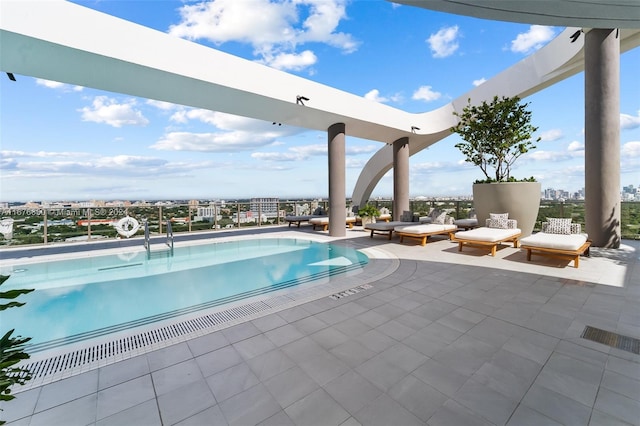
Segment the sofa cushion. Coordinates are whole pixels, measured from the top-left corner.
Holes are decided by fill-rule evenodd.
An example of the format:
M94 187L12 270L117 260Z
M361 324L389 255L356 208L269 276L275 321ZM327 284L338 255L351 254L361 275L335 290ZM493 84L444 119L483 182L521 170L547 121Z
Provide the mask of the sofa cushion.
M571 218L548 218L548 224L545 231L546 233L555 234L564 234L566 235L571 234Z
M489 224L488 228L507 229L508 227L508 213L504 213L498 214L494 213L490 213Z
M421 225L417 225L397 226L393 229L397 232L400 232L410 234L414 234L419 235L443 232L457 229L457 225L441 224L423 224Z
M551 249L566 250L573 251L579 249L587 240L587 236L584 234L554 234L543 232L538 232L522 239L521 240L521 245L526 246L546 248Z
M489 242L498 242L516 236L521 233L521 229L506 229L483 227L478 228L466 231L460 231L454 234L456 239L465 240Z

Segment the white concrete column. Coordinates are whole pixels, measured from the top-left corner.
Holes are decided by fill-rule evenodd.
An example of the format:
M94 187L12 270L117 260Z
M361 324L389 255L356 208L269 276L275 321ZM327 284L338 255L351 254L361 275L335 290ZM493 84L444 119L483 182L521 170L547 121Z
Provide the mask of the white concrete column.
M410 155L409 146L409 140L406 136L397 140L393 144L393 220L400 221L404 212L408 212L410 208L409 193L409 159Z
M346 200L345 177L345 123L335 123L328 128L328 143L329 199L329 235L333 237L342 237L346 236Z
M593 29L586 32L585 38L585 211L586 231L596 247L618 248L621 240L620 184L620 96L619 73L620 44L619 31L615 29Z

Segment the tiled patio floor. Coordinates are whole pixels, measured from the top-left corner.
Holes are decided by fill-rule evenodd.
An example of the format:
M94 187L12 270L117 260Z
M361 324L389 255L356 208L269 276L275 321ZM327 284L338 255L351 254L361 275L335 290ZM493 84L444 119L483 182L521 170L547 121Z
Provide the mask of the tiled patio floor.
M355 230L346 236L357 247L376 247L397 257L400 263L393 274L371 282L372 288L335 301L327 297L20 393L15 401L1 405L3 418L11 425L382 425L640 425L640 356L580 338L587 325L640 339L640 243L625 240L621 250L592 249L592 256L581 261L579 270L564 262L536 258L528 263L524 252L504 246L493 259L483 251L467 248L460 254L453 242L435 239L424 247L411 243L401 244ZM283 230L280 236L305 236L313 233L305 227L295 231ZM312 235L325 239L319 231Z

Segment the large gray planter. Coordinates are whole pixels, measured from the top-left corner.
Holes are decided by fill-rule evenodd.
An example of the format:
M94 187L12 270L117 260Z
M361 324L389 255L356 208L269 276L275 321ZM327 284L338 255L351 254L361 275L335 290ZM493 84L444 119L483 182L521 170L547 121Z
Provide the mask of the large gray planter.
M509 218L517 220L518 226L522 231L522 237L529 236L532 232L537 219L541 196L541 184L538 182L501 182L499 183L486 183L473 185L473 205L480 225L483 226L490 213L509 213Z

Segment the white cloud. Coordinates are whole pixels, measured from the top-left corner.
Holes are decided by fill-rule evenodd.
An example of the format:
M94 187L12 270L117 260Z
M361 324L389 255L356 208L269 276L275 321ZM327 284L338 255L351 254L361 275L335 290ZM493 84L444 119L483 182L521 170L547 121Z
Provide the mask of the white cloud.
M258 61L277 69L289 71L300 71L316 63L317 61L317 57L311 50L306 50L300 53L279 53L274 55L269 53L265 53L264 60Z
M145 126L150 122L143 115L141 111L135 109L136 101L130 100L124 103L119 103L114 99L103 96L96 96L93 101L91 107L85 107L78 110L82 115L82 120L91 122L104 123L117 128L128 125L141 126Z
M147 101L146 99L146 104L154 107L163 111L170 111L178 108L182 108L182 106L175 104L171 103L149 99Z
M239 131L233 132L211 133L172 132L168 133L154 144L149 147L153 149L169 151L222 152L234 152L253 149L269 145L275 142L271 134L256 134L251 132Z
M49 88L59 90L66 92L79 92L83 90L83 86L71 85L63 83L42 79L36 78L36 84Z
M584 155L584 143L576 141L573 141L568 145L567 150L570 152L582 152Z
M188 4L180 8L181 22L169 28L169 33L181 37L193 40L204 39L217 44L233 41L251 44L254 49L254 53L262 62L280 69L298 70L313 64L317 61L315 54L309 50L296 54L296 46L310 42L324 43L338 48L347 54L357 50L359 43L349 34L337 31L340 22L346 17L346 0L298 0L294 1L284 0L277 1L261 0L246 1L230 0L214 0L192 4ZM301 23L300 17L307 17Z
M430 37L426 40L429 45L434 58L443 58L452 55L459 47L457 40L459 34L459 30L458 26L453 26L451 27L443 28L436 33L430 35Z
M634 116L626 114L621 114L620 117L620 125L621 129L633 129L639 127L640 127L640 111L638 111L638 115L634 117Z
M422 86L412 94L412 99L416 100L433 101L438 99L442 96L441 93L433 91L431 86Z
M389 99L380 95L380 93L378 89L372 89L371 91L367 92L364 96L364 98L370 100L381 103L387 102Z
M0 151L0 158L68 158L89 157L93 155L89 153L75 152L64 152L40 151L36 152L16 151L2 150L4 151Z
M519 34L517 35L516 39L511 41L511 51L518 53L528 53L535 50L538 50L554 37L555 33L552 27L537 25L531 25L528 32Z
M541 140L546 142L555 141L560 139L564 136L562 130L558 129L551 129L540 134Z
M482 77L482 78L475 80L471 83L476 87L479 86L488 80L485 79L487 78Z
M537 151L530 152L521 157L524 160L540 161L551 162L564 161L573 158L574 156L566 152L537 150Z
M622 156L625 157L640 157L640 141L633 141L623 144L621 151L622 151Z
M312 145L307 145L292 147L286 152L256 152L251 154L252 158L269 161L276 161L280 162L287 161L303 161L315 156L326 156L328 152L327 145L325 144L314 144ZM366 146L357 146L347 147L344 153L348 156L352 156L371 153L378 150L380 146L372 145Z

